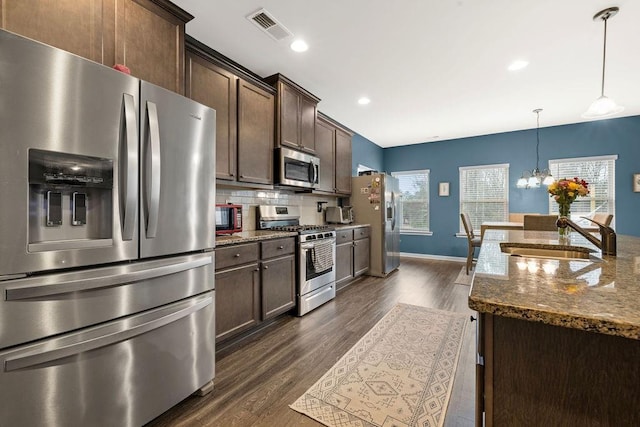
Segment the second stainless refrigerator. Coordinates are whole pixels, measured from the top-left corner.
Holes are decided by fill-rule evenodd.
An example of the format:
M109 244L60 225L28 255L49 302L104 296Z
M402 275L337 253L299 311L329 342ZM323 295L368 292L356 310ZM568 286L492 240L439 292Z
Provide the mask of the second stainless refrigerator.
M400 263L399 254L399 246L400 238L399 229L400 225L397 221L399 188L399 183L397 179L385 174L371 174L352 178L352 193L351 200L353 208L355 222L359 224L370 224L371 245L369 274L376 276L386 276L398 267Z

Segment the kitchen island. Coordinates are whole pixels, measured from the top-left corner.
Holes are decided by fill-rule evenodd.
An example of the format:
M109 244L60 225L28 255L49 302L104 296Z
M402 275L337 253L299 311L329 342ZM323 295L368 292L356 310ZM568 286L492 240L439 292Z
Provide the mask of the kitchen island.
M640 237L618 236L618 253L616 257L602 255L598 249L576 232L563 245L592 251L588 259L559 259L510 255L502 252L501 243L514 247L534 246L556 248L561 245L555 232L487 230L480 252L469 297L469 307L478 311L477 425L486 425L640 425L640 309Z

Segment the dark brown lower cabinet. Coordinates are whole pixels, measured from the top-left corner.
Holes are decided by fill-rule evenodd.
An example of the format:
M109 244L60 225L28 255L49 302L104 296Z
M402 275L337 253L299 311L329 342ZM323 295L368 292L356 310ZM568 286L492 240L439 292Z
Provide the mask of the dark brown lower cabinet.
M259 271L257 262L239 267L231 268L223 271L217 272L215 276L216 296L216 311L215 315L216 341L221 341L256 326L260 321L260 290Z
M293 309L295 305L295 238L283 238L230 246L216 249L216 273L215 278L216 300L216 342L220 342L236 336L257 326L262 322Z
M369 270L370 262L370 250L369 227L359 227L336 231L336 289L340 289L348 285L356 278L364 274Z
M633 339L530 321L481 313L478 338L479 360L484 361L484 366L478 369L479 377L477 384L480 410L484 406L484 421L486 426L509 426L524 425L547 426L640 426L640 411L638 407L640 395L640 340ZM483 414L477 413L476 424L481 426Z
M262 262L262 318L265 320L276 316L289 310L295 306L295 259L294 255L289 255L284 257Z

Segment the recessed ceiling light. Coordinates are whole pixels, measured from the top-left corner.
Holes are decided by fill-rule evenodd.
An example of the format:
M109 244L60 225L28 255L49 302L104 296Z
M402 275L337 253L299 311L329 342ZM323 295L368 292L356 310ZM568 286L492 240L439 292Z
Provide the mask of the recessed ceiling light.
M306 42L300 39L297 39L291 43L290 47L293 51L298 52L303 52L307 51L309 47Z
M370 103L371 102L369 98L365 97L360 97L362 98L358 99L358 104L362 105L366 105Z
M528 61L522 60L516 60L509 65L508 68L509 71L515 71L520 70L524 68L528 65Z

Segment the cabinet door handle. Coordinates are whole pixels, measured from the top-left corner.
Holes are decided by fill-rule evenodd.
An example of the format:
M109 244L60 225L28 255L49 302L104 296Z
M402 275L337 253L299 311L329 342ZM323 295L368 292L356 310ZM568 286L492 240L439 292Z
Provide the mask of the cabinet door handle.
M357 242L354 242L353 245L354 247L357 246Z
M259 271L259 268L255 268L254 271L257 271L255 272Z
M237 258L241 256L240 253L238 253L233 256Z
M264 268L265 270L269 268L270 267L265 265Z
M279 247L277 248L281 250L285 248L284 247L283 245L279 245L281 246L277 246Z
M470 321L472 322L477 320L476 318L471 315L470 316Z

